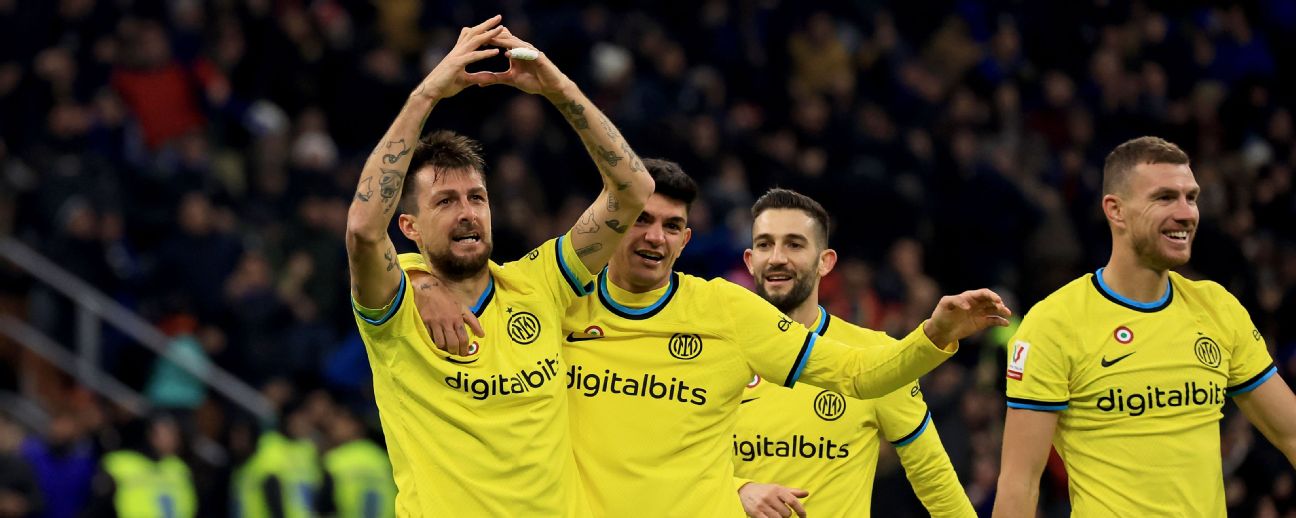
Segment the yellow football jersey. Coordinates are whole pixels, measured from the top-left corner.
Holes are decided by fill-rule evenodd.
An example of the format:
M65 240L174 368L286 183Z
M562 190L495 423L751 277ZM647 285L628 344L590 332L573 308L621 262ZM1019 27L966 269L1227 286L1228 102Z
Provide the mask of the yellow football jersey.
M1106 287L1100 269L1063 286L1029 311L1011 342L1008 360L1007 397L1010 408L1060 412L1053 442L1068 470L1072 511L1077 516L1224 516L1226 511L1221 466L1219 422L1226 397L1251 391L1277 372L1264 343L1243 306L1216 282L1192 281L1172 272L1163 299L1145 304L1125 298Z
M872 491L879 452L879 435L895 446L916 493L934 517L976 516L945 452L916 381L877 399L863 401L802 383L789 389L754 376L742 397L733 434L732 454L736 477L804 489L811 495L801 500L809 516L870 516ZM881 332L866 329L833 317L820 306L818 320L810 327L818 334L856 346L885 345L897 341Z
M790 319L752 292L723 280L710 281L673 272L667 287L638 295L619 289L600 274L596 295L576 300L565 317L567 373L577 463L596 516L720 517L744 515L734 488L730 436L744 386L757 374L770 383L791 386L799 380L826 385L838 391L875 398L911 382L953 354L935 346L919 329L903 340L885 347L853 348L814 333ZM817 455L831 455L825 442L811 444Z
M474 338L466 357L451 356L435 347L415 307L413 288L404 274L399 294L379 318L370 318L372 310L357 309L356 319L374 373L374 390L398 488L396 507L398 516L582 516L588 513L572 454L561 345L561 315L571 301L585 293L591 278L566 236L548 241L522 259L501 265L489 263L490 282L472 309L484 328L486 338Z

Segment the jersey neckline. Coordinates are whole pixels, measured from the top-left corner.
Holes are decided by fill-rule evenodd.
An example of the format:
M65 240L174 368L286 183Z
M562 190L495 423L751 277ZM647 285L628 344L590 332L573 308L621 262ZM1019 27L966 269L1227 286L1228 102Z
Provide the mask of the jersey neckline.
M822 305L818 305L819 315L813 326L813 332L818 335L822 336L827 331L832 317L831 316Z
M470 308L475 317L481 317L485 309L493 299L495 291L495 284L493 275L488 274L488 285L479 297L474 306Z
M1160 299L1149 302L1140 302L1123 296L1111 290L1101 276L1106 267L1101 267L1092 275L1092 283L1097 291L1109 300L1121 306L1137 311L1148 313L1157 312L1169 306L1173 299L1173 285L1168 278L1164 295Z
M608 291L607 269L605 268L598 277L598 297L603 306L613 313L624 318L635 320L647 319L659 313L672 299L678 290L679 276L677 272L672 271L669 278L669 282L664 293L654 302L646 306L637 308L624 305L617 302Z

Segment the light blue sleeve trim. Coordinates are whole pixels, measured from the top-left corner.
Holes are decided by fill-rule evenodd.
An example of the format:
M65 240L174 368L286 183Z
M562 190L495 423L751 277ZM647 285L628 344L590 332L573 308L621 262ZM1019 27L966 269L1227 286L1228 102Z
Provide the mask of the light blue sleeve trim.
M1232 397L1252 391L1274 376L1277 372L1276 366L1271 366L1266 373L1262 375L1259 379L1248 384L1233 391L1225 393L1227 397Z
M1042 405L1008 402L1007 405L1010 408L1053 412L1066 410L1069 406L1069 404L1065 403L1058 405Z
M579 277L572 271L572 267L567 264L567 258L564 253L564 240L566 236L558 236L556 244L557 261L564 277L567 281L569 285L578 296L582 297L592 293L592 283L588 282L583 285L579 282ZM584 268L583 262L581 267Z
M809 342L803 355L795 368L791 377L785 382L785 386L789 387L793 386L800 377L818 339L819 335L813 333L809 333Z
M924 419L919 428L915 431L911 433L908 437L904 438L897 442L892 442L893 446L898 447L906 446L914 441L923 434L932 421L931 414L929 410L925 415Z
M406 274L402 271L401 280L395 295L393 301L388 304L388 310L378 319L371 319L364 314L360 309L366 309L361 306L352 298L352 303L353 309L360 318L367 323L376 326L382 325L392 318L401 305L405 295L406 279Z

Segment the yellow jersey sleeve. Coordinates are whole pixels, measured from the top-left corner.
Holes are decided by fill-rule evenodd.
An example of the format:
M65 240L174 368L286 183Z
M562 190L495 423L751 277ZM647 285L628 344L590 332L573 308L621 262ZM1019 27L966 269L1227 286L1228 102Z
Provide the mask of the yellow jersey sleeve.
M1017 332L1010 341L1007 353L1006 388L1007 406L1011 408L1044 411L1059 411L1067 409L1071 398L1070 387L1070 362L1066 355L1067 345L1075 343L1068 332L1068 318L1061 305L1045 300L1034 307L1024 318Z
M937 517L975 517L975 512L964 490L959 481L923 399L917 381L878 400L876 410L880 428L885 439L895 446L908 480L930 515Z
M808 383L859 399L879 398L914 381L953 355L957 348L947 350L937 346L926 336L921 325L899 341L886 337L849 344L825 337L814 339L814 333L807 340L809 346L799 361L800 365L794 371L795 375L785 385L790 386L800 378Z
M1258 387L1277 373L1277 369L1270 356L1263 337L1254 324L1248 312L1234 296L1221 288L1222 296L1216 298L1224 307L1220 310L1226 319L1224 324L1232 329L1232 356L1229 363L1228 380L1226 395L1231 397L1246 393Z

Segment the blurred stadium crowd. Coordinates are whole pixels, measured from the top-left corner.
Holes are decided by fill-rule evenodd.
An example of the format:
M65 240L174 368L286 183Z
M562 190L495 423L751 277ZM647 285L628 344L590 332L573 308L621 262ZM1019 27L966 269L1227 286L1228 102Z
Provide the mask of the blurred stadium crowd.
M222 366L290 408L312 409L299 432L328 446L330 412L348 408L376 426L364 353L349 310L343 236L347 209L363 160L414 85L453 43L459 29L499 12L511 31L539 46L609 114L642 156L677 160L705 189L689 221L695 232L678 269L750 283L739 257L750 241L748 209L755 196L775 185L796 189L822 201L835 218L832 242L844 258L821 293L832 313L893 333L909 329L928 314L940 294L984 286L1009 295L1018 314L1063 283L1106 262L1110 243L1098 204L1102 159L1118 142L1145 134L1163 136L1188 150L1202 192L1202 222L1187 275L1218 280L1248 307L1288 381L1296 378L1296 125L1296 0L1267 0L1209 7L1177 2L935 0L930 2L628 1L613 2L401 0L0 0L0 235L13 235L161 327L184 356ZM570 225L599 186L590 161L557 112L509 89L481 88L439 105L427 126L454 129L484 141L493 199L496 260L511 260ZM26 499L45 516L73 516L91 500L94 461L135 429L124 415L10 343L0 341L0 387L37 401L55 417L44 432L6 425L0 435L0 516L13 498ZM989 513L998 473L1005 335L994 334L966 344L955 360L924 379L925 394L955 467L976 507ZM236 453L250 422L182 370L105 329L103 367L179 419L189 449L202 436ZM1231 516L1279 516L1296 514L1296 478L1286 461L1230 407L1222 424L1225 476ZM71 303L13 268L0 264L0 312L20 315L70 347L73 342ZM894 456L884 454L874 504L879 516L921 515ZM193 462L204 517L225 515L230 467ZM1056 461L1047 472L1042 502L1051 514L1065 513L1065 475ZM507 67L500 57L484 68Z

